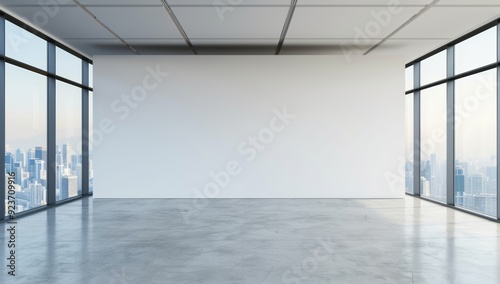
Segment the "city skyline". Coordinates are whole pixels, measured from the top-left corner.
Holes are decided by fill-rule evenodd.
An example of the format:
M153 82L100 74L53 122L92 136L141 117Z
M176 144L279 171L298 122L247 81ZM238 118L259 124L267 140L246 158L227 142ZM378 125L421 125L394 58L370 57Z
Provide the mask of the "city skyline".
M41 146L37 146L26 149L6 145L5 164L5 175L11 172L15 173L17 205L17 212L23 211L46 205L47 199L46 193L47 180L46 171L47 151L45 147ZM69 144L57 144L56 149L56 200L61 200L80 195L82 190L82 155L73 151L73 147ZM92 163L90 162L89 184L92 185L93 174L92 173Z

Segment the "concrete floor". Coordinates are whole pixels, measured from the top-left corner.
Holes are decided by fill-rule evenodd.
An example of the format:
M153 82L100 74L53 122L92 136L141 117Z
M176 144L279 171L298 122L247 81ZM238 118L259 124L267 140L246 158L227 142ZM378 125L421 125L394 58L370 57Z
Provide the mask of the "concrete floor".
M266 199L246 199L210 200L206 203L196 203L197 215L191 215L187 221L180 212L193 207L192 200L147 199L143 200L96 199L87 198L18 219L17 238L17 277L7 276L6 262L7 252L6 233L1 235L0 260L0 283L121 283L212 283L216 284L231 283L322 283L500 283L500 224L483 219L412 197L399 200ZM6 232L7 224L1 223L1 227Z

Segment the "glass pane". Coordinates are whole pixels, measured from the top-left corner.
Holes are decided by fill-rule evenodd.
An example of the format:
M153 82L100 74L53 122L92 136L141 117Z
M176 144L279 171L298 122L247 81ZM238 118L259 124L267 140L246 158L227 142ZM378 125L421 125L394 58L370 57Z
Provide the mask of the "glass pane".
M44 70L47 70L47 42L39 37L16 25L8 21L5 21L5 48L6 56L11 58Z
M82 155L82 146L81 142L82 138L82 107L81 96L82 92L80 88L58 81L56 83L56 199L61 200L76 196L81 194L82 186Z
M411 66L405 69L405 89L406 91L411 90L414 88L414 66Z
M409 94L405 96L405 119L406 141L406 148L405 171L405 191L410 193L414 193L413 186L413 155L414 151L413 146L413 102L414 94Z
M82 60L79 58L73 55L58 47L56 47L56 74L67 79L71 80L75 82L82 83Z
M496 216L497 208L496 204L497 192L496 160L497 126L496 121L497 117L496 106L496 69L488 71L460 79L456 81L455 107L455 201L457 206L461 206L485 214Z
M93 137L93 125L94 127L93 118L93 92L89 91L89 192L93 192L93 149L94 147L93 142L94 144Z
M437 86L421 91L421 161L421 194L434 200L446 202L446 109L446 85L442 84Z
M422 61L421 62L421 86L423 86L436 81L446 78L446 68L447 70L446 61L446 50L444 50Z
M485 65L493 63L497 61L497 55L496 51L497 43L497 28L493 27L483 32L460 43L455 46L455 65L456 75Z
M93 87L93 65L91 64L89 64L89 87Z
M19 212L38 207L46 204L46 176L47 154L46 148L47 134L46 121L47 113L47 82L46 77L6 63L5 68L6 120L5 143L6 141L5 172L15 174L15 186L17 206L16 211Z

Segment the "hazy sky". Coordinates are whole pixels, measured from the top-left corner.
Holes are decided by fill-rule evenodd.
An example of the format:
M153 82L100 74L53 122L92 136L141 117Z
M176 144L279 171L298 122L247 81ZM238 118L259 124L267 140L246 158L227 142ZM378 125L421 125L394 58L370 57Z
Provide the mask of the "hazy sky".
M496 154L496 68L492 70L457 80L455 84L455 110L456 114L455 145L455 151L456 159L462 160L489 159L492 154ZM421 135L422 141L432 141L432 145L426 145L433 150L423 154L422 159L428 159L428 154L434 152L438 155L438 159L445 159L446 151L446 143L441 143L440 139L432 138L437 134L446 132L446 83L421 91ZM455 75L496 61L496 27L493 27L455 46ZM421 62L421 86L446 77L446 51L443 51ZM406 134L408 138L412 134L413 96L409 95L406 100ZM406 71L406 83L407 89L413 88L412 79L413 73L410 66ZM407 149L412 149L411 141L407 141Z
M13 150L19 147L25 150L38 146L46 146L47 104L47 77L6 63L6 143ZM57 81L56 86L56 102L57 114L56 118L57 134L56 144L68 143L75 145L81 141L81 89L65 83ZM6 22L6 55L15 59L29 64L46 71L47 65L47 43L42 39L7 21ZM56 48L56 74L77 82L81 82L82 72L82 60L61 49Z

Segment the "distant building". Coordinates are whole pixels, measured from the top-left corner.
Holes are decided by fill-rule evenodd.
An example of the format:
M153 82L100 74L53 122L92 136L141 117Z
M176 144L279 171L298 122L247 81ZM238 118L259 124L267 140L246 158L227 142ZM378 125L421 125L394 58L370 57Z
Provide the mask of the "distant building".
M461 167L456 167L455 170L454 185L455 187L456 205L463 206L463 198L465 187L465 178L464 171Z
M70 197L76 196L78 191L78 180L76 176L68 175L66 175L62 177L61 198L62 199L66 199Z

